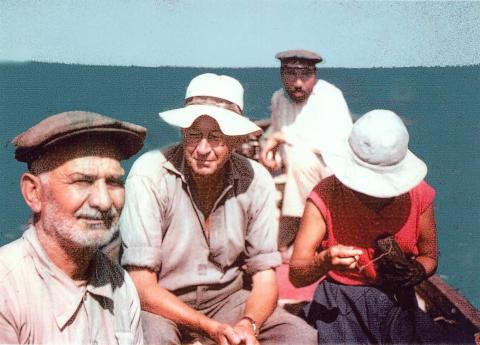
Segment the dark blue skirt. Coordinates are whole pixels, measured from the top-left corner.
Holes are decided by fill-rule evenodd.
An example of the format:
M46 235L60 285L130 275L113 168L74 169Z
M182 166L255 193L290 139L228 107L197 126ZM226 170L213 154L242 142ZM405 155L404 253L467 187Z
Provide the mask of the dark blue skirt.
M406 289L396 294L387 293L376 287L370 286L346 286L325 280L317 287L312 302L306 305L303 311L303 317L318 330L318 344L438 344L445 343L441 328L426 314L418 308L413 288Z

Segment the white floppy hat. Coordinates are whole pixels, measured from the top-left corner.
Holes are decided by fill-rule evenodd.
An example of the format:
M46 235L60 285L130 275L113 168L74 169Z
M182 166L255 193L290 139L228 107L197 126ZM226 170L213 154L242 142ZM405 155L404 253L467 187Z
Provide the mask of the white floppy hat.
M261 128L251 121L246 117L242 115L243 107L243 95L244 91L240 82L233 78L225 75L218 75L211 73L206 73L193 78L187 88L185 98L187 100L192 97L199 96L212 97L225 100L236 105L240 110L240 114L234 111L215 104L192 104L188 103L185 107L158 113L160 117L169 124L183 128L188 128L199 116L208 115L216 120L221 130L225 135L234 136L258 133L262 132Z
M364 115L354 123L349 138L338 151L322 152L326 164L343 184L355 191L375 197L384 198L394 197L409 191L423 180L427 172L425 163L408 150L409 134L403 122L394 112L386 110L372 110Z

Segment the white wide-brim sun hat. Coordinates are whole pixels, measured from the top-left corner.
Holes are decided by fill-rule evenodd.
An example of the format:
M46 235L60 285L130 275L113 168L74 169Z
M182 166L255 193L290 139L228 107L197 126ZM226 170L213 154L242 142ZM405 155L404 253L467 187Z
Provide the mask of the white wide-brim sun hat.
M403 122L394 112L386 110L373 110L364 115L354 123L348 140L336 150L321 152L326 164L343 184L353 190L371 196L381 198L390 198L406 193L421 182L427 174L427 167L425 163L411 152L408 148L409 134Z
M225 135L232 136L238 136L261 133L262 129L242 114L215 104L187 104L185 107L166 111L158 113L163 120L171 125L183 128L189 128L197 118L203 115L209 116L216 120L219 125L220 129ZM244 91L242 85L235 79L231 77L223 75L218 75L211 73L207 73L194 77L187 88L185 99L187 100L193 97L210 97L230 102L237 106L243 113L243 95Z
M225 135L232 136L238 136L257 133L262 131L261 128L247 118L230 110L211 105L188 105L182 108L171 110L159 113L159 115L163 120L171 125L186 128L190 127L197 118L203 115L209 116L216 120L221 130Z

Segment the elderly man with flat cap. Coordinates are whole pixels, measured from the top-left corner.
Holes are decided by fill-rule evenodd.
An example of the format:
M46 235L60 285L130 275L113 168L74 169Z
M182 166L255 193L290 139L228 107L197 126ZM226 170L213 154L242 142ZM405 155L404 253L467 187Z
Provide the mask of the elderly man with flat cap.
M145 128L91 112L73 111L50 116L14 139L16 160L27 163L29 172L22 174L20 182L21 192L26 202L33 212L32 220L21 238L0 248L0 344L143 344L143 335L140 320L140 302L134 285L127 273L98 250L99 246L108 243L118 228L119 216L124 203L123 171L120 160L129 158L141 149L146 133Z
M283 88L273 94L271 104L271 122L270 133L264 142L260 156L261 163L271 170L275 169L279 161L275 154L278 148L282 145L280 152L282 162L285 167L286 177L281 214L279 244L282 251L292 243L303 212L307 196L315 185L322 179L332 174L326 166L322 157L322 152L335 150L348 138L352 125L351 116L346 102L341 91L325 80L317 79L316 72L316 64L323 61L322 57L313 52L305 50L289 50L277 54L276 58L281 61L281 76Z
M160 113L160 117L168 123L181 128L182 142L163 150L150 151L139 158L134 164L127 179L127 202L121 218L121 233L124 245L121 263L127 267L139 293L143 309L142 318L146 343L165 344L182 344L189 341L198 341L204 344L316 344L315 330L298 318L277 307L278 292L275 269L281 262L277 246L277 222L275 218L275 187L269 172L259 164L233 152L244 136L262 131L243 115L243 87L237 80L228 76L208 73L195 77L188 86L185 99L185 107ZM247 283L246 276L251 277L251 287Z

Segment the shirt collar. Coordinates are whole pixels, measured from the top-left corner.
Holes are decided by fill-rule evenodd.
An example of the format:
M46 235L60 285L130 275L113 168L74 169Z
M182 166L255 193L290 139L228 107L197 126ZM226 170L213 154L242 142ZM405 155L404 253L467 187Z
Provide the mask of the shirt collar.
M101 272L106 272L108 263L101 253L97 252L91 264L92 269L86 287L78 287L76 283L59 268L55 266L46 253L38 239L35 227L31 224L23 235L24 240L28 243L27 250L32 257L37 271L43 280L49 293L53 311L56 322L59 329L63 329L68 322L74 315L77 311L87 291L92 294L106 297L113 300L113 291L110 282L106 280L109 275Z
M181 144L175 145L169 147L164 151L164 155L166 159L164 166L166 169L180 176L184 183L186 183L186 178L188 171L184 157L183 148L184 147Z

